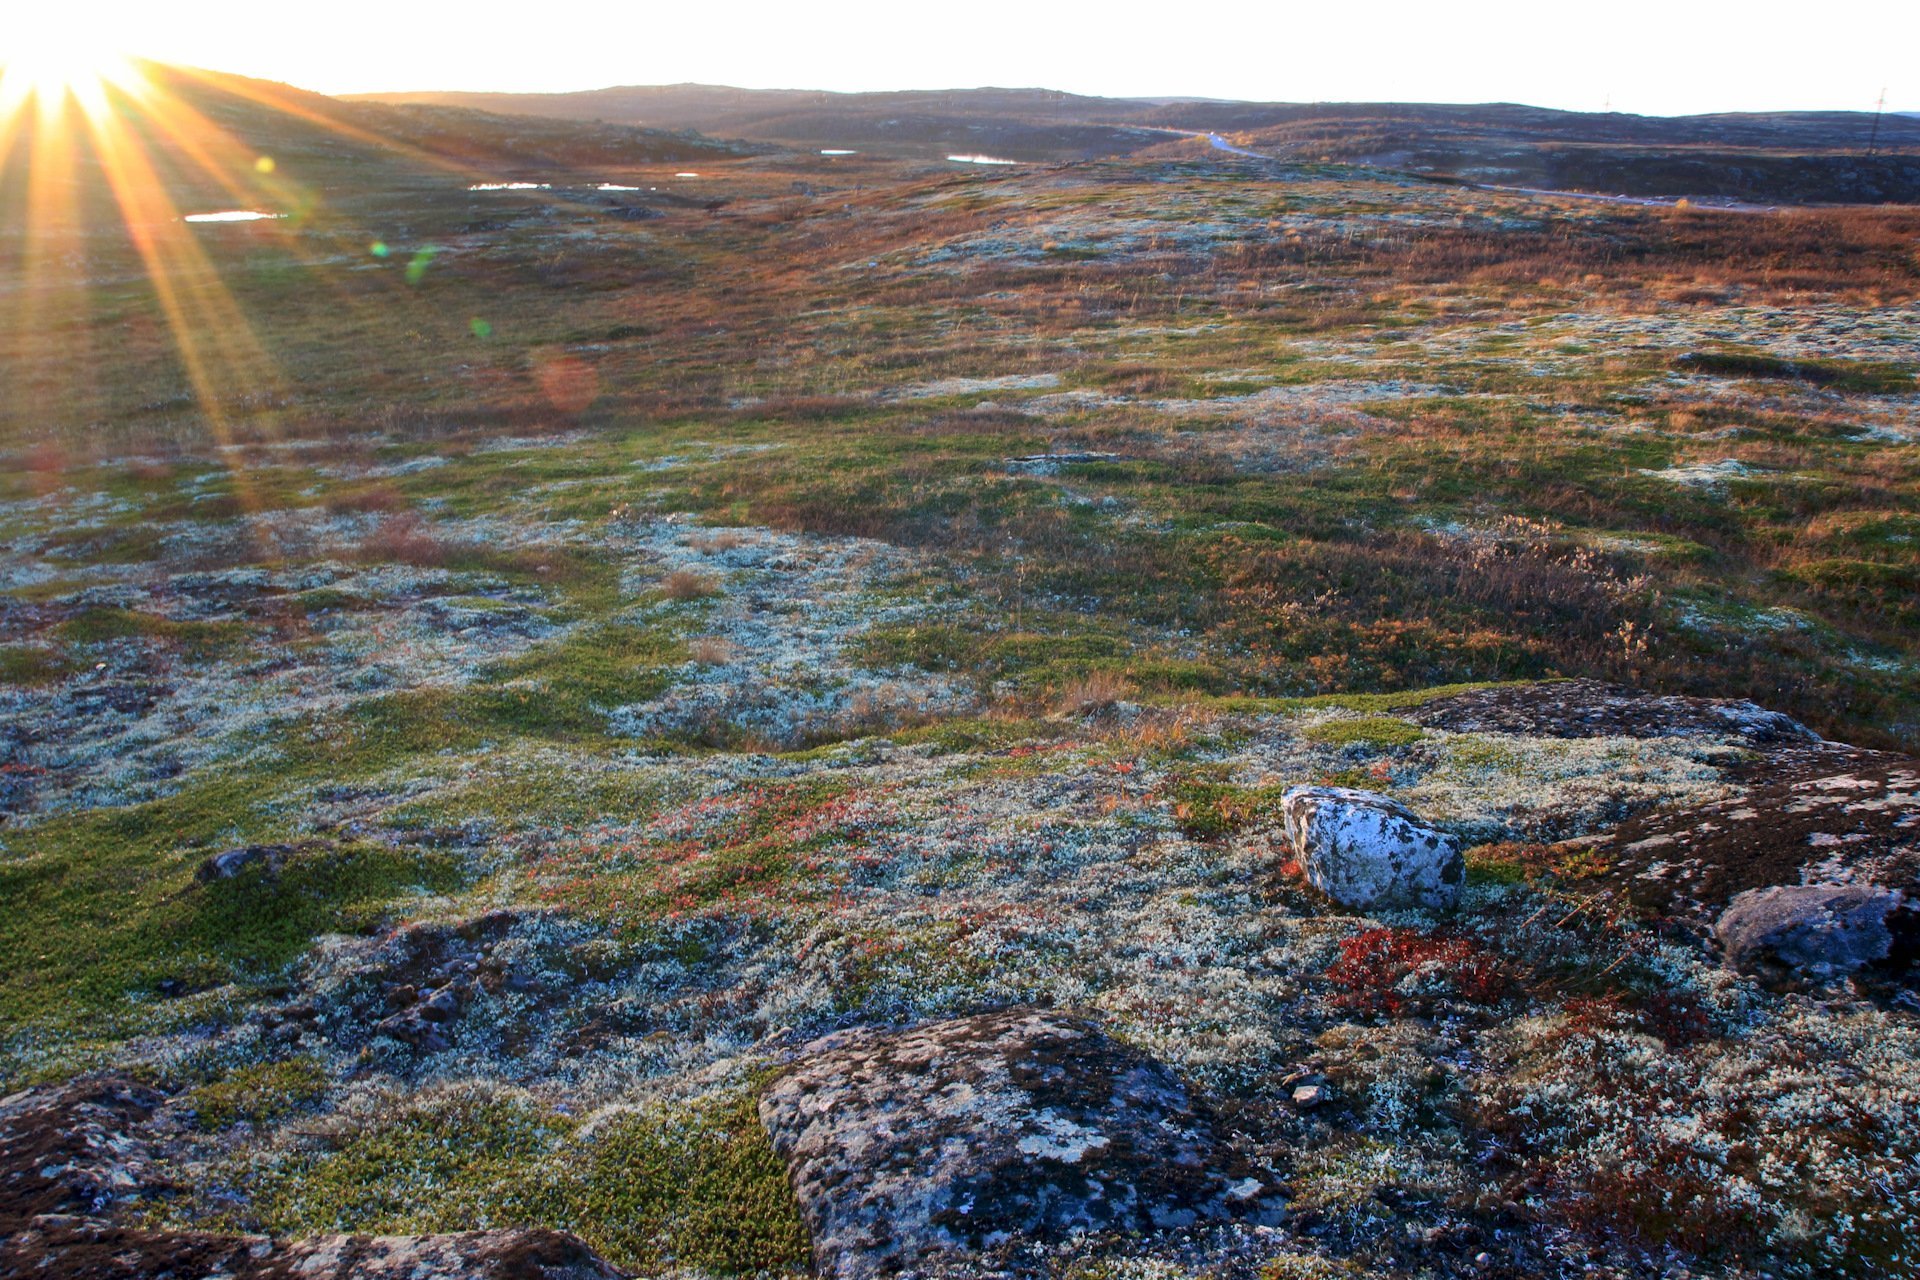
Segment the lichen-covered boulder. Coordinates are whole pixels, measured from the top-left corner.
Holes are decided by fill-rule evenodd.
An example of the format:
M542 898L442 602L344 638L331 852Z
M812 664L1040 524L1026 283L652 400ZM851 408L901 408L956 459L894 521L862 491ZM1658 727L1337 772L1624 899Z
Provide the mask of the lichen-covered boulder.
M786 1165L814 1242L816 1273L847 1280L898 1273L924 1261L1022 1239L1055 1239L1082 1232L1145 1232L1234 1217L1270 1220L1282 1211L1273 1186L1218 1141L1206 1116L1168 1067L1114 1040L1083 1019L1043 1011L1013 1010L892 1030L846 1031L804 1047L796 1064L773 1083L759 1105L761 1120Z
M1831 884L1778 886L1739 893L1714 927L1729 965L1746 970L1784 969L1795 974L1818 978L1837 977L1888 959L1895 952L1896 932L1907 933L1904 894L1880 886Z
M1304 786L1289 789L1280 802L1285 831L1306 879L1338 904L1358 910L1404 907L1444 910L1455 905L1464 880L1464 864L1457 840L1422 821L1404 806L1378 793L1342 787Z

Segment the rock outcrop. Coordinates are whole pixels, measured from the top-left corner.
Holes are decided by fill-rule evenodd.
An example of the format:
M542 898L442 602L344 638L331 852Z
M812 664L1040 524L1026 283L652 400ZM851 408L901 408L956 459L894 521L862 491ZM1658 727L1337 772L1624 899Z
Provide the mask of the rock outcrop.
M1653 811L1628 820L1592 846L1592 855L1642 908L1707 924L1744 891L1795 884L1870 883L1905 889L1920 884L1920 760L1880 753L1839 749L1797 758L1795 768L1771 768L1731 796L1699 805Z
M1754 747L1806 747L1823 740L1790 717L1747 701L1652 695L1625 686L1584 679L1529 684L1490 687L1446 697L1397 713L1421 726L1454 732L1499 733L1556 738L1624 737L1655 738L1702 736L1739 738Z
M1411 907L1445 911L1455 904L1464 881L1464 862L1457 842L1388 797L1368 791L1337 787L1301 786L1287 791L1281 803L1285 831L1306 879L1335 902L1357 910Z
M1877 885L1781 885L1738 894L1716 923L1715 931L1730 965L1748 971L1778 969L1813 978L1832 978L1887 960L1895 953L1897 931L1904 950L1910 943L1913 930L1903 894Z
M78 1078L62 1086L31 1089L0 1100L0 1235L40 1215L105 1216L154 1184L151 1152L135 1131L164 1102L164 1095L119 1073Z
M54 1216L39 1218L0 1244L0 1274L82 1280L156 1280L161 1277L223 1277L227 1280L619 1280L620 1275L578 1238L566 1232L538 1229L514 1229L417 1236L326 1236L297 1241L277 1241L265 1237L121 1227L103 1222Z
M58 1277L62 1280L155 1280L160 1277L224 1276L232 1280L415 1280L444 1277L462 1280L617 1280L619 1274L570 1233L540 1229L514 1229L417 1236L325 1236L291 1242L258 1236L147 1228L119 1220L134 1203L171 1189L154 1174L151 1147L140 1131L164 1101L164 1096L121 1075L90 1076L56 1088L31 1089L0 1100L0 1276Z
M1055 1239L1084 1232L1147 1232L1236 1217L1274 1218L1281 1210L1273 1188L1216 1138L1209 1120L1169 1069L1078 1018L1036 1010L1013 1010L893 1030L855 1030L812 1043L760 1101L761 1119L789 1170L803 1215L812 1231L817 1274L848 1280L899 1273L926 1260L1018 1239Z

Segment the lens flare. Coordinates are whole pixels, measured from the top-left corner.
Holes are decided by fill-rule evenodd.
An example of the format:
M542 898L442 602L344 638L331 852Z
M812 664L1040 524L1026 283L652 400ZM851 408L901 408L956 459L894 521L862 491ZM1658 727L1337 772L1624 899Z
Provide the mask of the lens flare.
M82 20L86 8L78 6L64 12L43 12L9 17L4 43L0 45L0 120L34 103L43 114L59 114L70 101L92 116L106 111L108 86L129 84L135 76L126 56L102 37L97 20L90 24Z

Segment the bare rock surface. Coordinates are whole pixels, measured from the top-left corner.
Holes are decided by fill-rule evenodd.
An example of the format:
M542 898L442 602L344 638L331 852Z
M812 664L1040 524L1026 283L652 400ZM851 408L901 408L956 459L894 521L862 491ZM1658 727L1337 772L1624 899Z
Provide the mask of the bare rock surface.
M162 1094L118 1073L81 1078L57 1087L30 1089L0 1100L0 1234L41 1214L101 1216L123 1203L136 1199L152 1180L150 1149L134 1132L165 1101Z
M1019 1239L1056 1239L1085 1232L1148 1232L1237 1217L1277 1216L1273 1188L1216 1138L1210 1121L1172 1071L1081 1019L1045 1011L1013 1010L896 1029L842 1032L806 1046L797 1065L777 1080L760 1101L760 1118L789 1169L803 1215L812 1231L816 1273L848 1279L912 1271L922 1263Z
M1398 713L1421 726L1455 732L1498 733L1557 738L1614 737L1647 738L1722 736L1743 739L1749 746L1769 748L1814 746L1823 740L1792 718L1748 701L1653 695L1621 685L1584 679L1478 689L1444 698Z
M291 1243L262 1237L124 1227L90 1220L55 1216L38 1218L0 1244L0 1275L60 1276L63 1280L158 1280L162 1277L226 1277L230 1280L616 1280L621 1275L570 1233L540 1229L514 1229L417 1236L325 1236Z
M416 1236L323 1236L300 1241L128 1225L124 1211L146 1197L171 1190L157 1174L151 1145L140 1132L164 1102L163 1095L122 1075L110 1073L0 1098L0 1276L59 1277L63 1280L154 1280L161 1277L222 1276L240 1280L616 1280L619 1274L570 1233L541 1229L513 1229Z
M1464 865L1457 841L1388 797L1373 792L1341 787L1301 786L1287 791L1281 803L1284 828L1307 880L1339 904L1356 909L1407 907L1441 910L1454 906L1464 881Z
M1920 760L1874 752L1835 751L1799 761L1803 768L1762 772L1756 783L1728 797L1698 805L1654 811L1628 820L1594 845L1594 855L1638 905L1667 914L1710 920L1745 891L1781 885L1822 884L1877 884L1904 889L1920 884Z
M1895 951L1897 931L1903 945L1912 931L1903 894L1874 885L1787 885L1747 891L1737 895L1714 927L1729 964L1748 971L1776 967L1815 978L1836 977L1889 959Z

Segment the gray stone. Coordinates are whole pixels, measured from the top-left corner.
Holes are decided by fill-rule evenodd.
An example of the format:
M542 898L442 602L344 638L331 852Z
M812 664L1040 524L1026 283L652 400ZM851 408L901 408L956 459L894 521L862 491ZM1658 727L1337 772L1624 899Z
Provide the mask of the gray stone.
M1749 971L1777 967L1815 978L1836 977L1889 958L1896 942L1890 922L1905 904L1902 893L1873 885L1794 885L1752 890L1736 895L1714 928L1730 966Z
M314 847L315 841L305 845L285 844L261 844L244 846L226 850L205 858L196 870L196 880L203 884L235 878L248 868L258 866L268 875L276 875L289 860L308 847Z
M1148 1232L1237 1217L1271 1222L1282 1210L1273 1186L1216 1139L1210 1122L1168 1067L1108 1037L1088 1021L1047 1011L1011 1010L890 1031L857 1029L814 1042L761 1099L760 1116L789 1172L814 1244L816 1273L847 1280L894 1273L949 1255L987 1248L1016 1239L1056 1239L1083 1232Z
M1289 789L1281 803L1284 826L1306 879L1338 904L1358 910L1404 907L1444 910L1455 905L1464 879L1464 864L1457 842L1384 795L1350 788L1305 786Z

